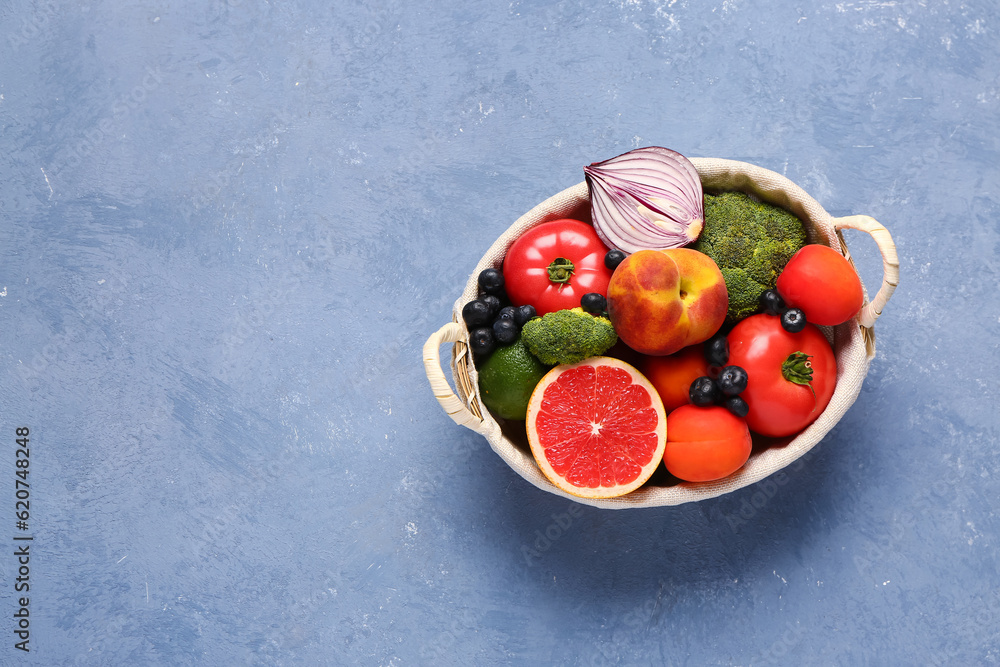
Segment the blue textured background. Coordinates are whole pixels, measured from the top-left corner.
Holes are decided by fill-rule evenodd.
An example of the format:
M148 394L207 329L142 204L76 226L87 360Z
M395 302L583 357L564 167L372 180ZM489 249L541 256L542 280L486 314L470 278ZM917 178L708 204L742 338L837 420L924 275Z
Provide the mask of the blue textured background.
M91 2L0 0L0 448L1 656L4 664L496 664L979 664L1000 662L998 544L1000 359L1000 11L994 1L619 0L608 2L251 1ZM582 165L643 145L666 145L688 155L744 159L788 175L836 215L869 213L891 229L901 255L902 283L876 327L879 352L859 400L822 444L789 471L786 484L764 483L712 501L673 508L616 512L577 507L522 482L474 433L453 424L437 406L424 376L419 348L451 315L451 306L483 251L521 212L582 179ZM14 430L31 427L31 655L13 649ZM846 234L869 287L881 279L881 260L867 235Z

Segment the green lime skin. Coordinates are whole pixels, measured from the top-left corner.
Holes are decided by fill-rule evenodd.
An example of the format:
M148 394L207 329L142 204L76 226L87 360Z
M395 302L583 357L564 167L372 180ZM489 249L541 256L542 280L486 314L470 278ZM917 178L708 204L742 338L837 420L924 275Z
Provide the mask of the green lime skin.
M493 416L509 420L525 420L530 397L536 385L551 367L543 364L531 354L520 339L507 346L499 347L478 368L480 393L483 403Z

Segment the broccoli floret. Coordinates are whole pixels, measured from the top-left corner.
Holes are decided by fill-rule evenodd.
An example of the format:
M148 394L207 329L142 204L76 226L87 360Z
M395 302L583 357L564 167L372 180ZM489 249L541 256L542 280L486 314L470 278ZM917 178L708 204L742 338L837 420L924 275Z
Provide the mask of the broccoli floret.
M532 354L545 364L552 365L574 363L593 356L601 355L617 342L617 336L610 320L604 317L591 315L578 307L547 313L542 317L533 319L524 324L521 332L522 340Z
M733 324L758 311L760 295L768 289L774 289L778 275L793 255L808 242L806 229L801 221L793 214L779 207L759 201L742 192L727 192L716 195L704 194L704 228L698 241L691 247L710 256L720 268L725 279L729 296L728 324Z

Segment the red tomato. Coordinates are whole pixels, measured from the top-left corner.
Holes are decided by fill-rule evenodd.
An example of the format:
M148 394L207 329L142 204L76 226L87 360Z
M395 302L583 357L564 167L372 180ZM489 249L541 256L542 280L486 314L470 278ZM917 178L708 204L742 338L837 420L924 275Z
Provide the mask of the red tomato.
M746 419L750 430L765 436L782 437L797 433L813 422L826 408L834 392L837 378L836 360L832 348L818 328L810 323L799 333L788 333L781 325L779 316L760 314L743 319L728 335L730 352L728 364L743 367L749 375L747 387L740 395L750 407Z
M695 344L671 355L661 356L652 356L642 355L637 366L642 374L654 385L668 413L683 405L689 404L689 392L691 384L698 378L709 375L708 363L705 358L703 344Z
M752 447L751 437L746 422L721 406L700 407L689 404L677 408L667 416L667 442L664 452L664 464L671 474L685 481L704 482L723 478L738 470L749 458Z
M591 226L583 222L569 219L560 219L535 226L520 236L508 250L503 263L503 272L507 294L514 305L533 305L539 316L558 310L580 307L580 299L585 293L594 292L606 296L612 271L605 266L604 257L608 250Z
M864 296L860 278L848 260L838 252L824 245L812 244L803 247L791 258L777 279L776 288L788 307L798 307L805 313L807 321L817 325L838 325L852 318L862 308Z

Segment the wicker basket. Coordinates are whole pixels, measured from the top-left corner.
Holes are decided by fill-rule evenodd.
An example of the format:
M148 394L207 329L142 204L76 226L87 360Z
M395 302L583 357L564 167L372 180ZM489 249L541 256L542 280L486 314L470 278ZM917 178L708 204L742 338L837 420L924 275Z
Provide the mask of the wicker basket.
M545 221L566 217L590 221L589 193L585 182L558 193L522 216L493 244L475 268L453 310L453 320L429 337L423 351L425 369L436 398L452 420L484 436L493 448L517 473L540 489L593 506L617 509L674 505L712 498L748 486L791 464L815 446L844 415L857 398L875 351L873 326L898 282L898 257L890 234L881 224L866 215L833 218L802 189L780 174L743 162L711 158L693 158L706 192L741 190L795 213L806 225L811 243L827 244L851 259L840 230L845 228L858 229L871 235L879 248L884 264L883 284L852 321L824 330L833 345L838 366L836 390L828 407L814 423L795 437L760 450L756 447L748 462L737 473L718 481L703 483L683 483L672 486L646 485L625 496L609 499L583 499L564 493L545 478L533 460L522 422L503 422L494 418L483 406L479 394L476 370L468 346L468 332L460 316L463 305L477 297L477 275L486 268L499 268L509 246L526 230ZM444 343L453 343L451 364L457 391L453 391L442 369L438 348Z

